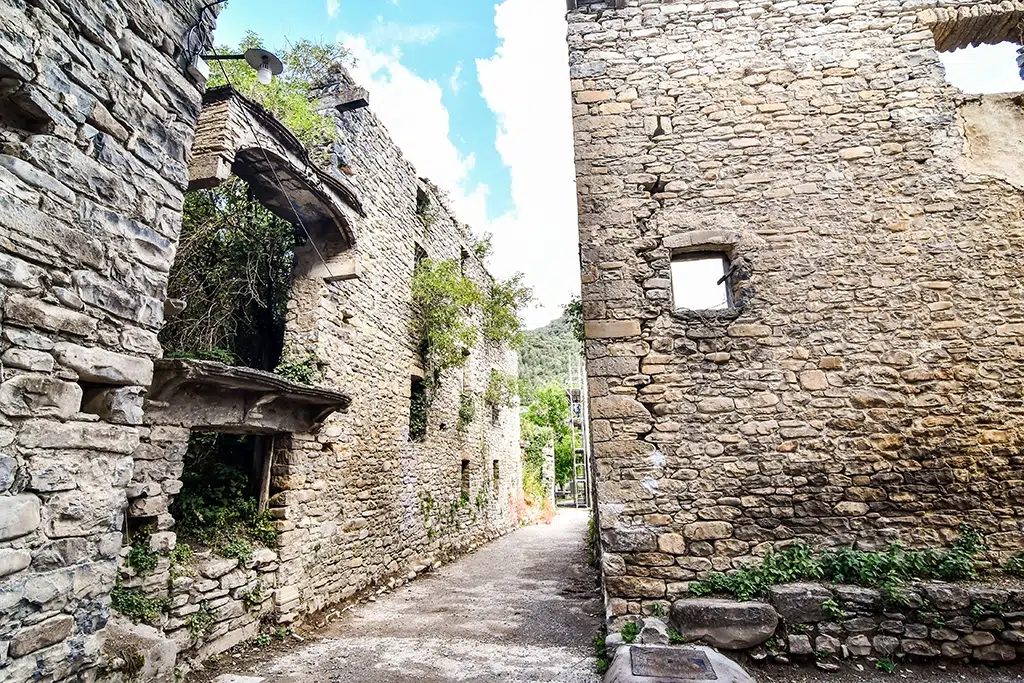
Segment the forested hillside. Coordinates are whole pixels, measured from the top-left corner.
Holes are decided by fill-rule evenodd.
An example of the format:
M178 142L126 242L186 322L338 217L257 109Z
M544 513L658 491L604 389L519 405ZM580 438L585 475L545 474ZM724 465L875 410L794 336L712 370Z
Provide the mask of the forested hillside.
M564 314L542 328L525 332L525 340L519 351L520 367L520 381L523 405L530 403L536 395L537 389L554 382L564 386L566 380L570 361L575 361L582 356L582 347L575 337L572 324Z

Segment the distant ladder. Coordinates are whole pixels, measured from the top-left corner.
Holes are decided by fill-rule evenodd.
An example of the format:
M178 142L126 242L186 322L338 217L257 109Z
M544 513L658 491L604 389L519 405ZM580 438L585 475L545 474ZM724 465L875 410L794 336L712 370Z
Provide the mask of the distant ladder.
M574 359L569 361L568 380L566 389L570 410L571 441L573 449L573 474L571 482L574 503L577 508L589 508L591 488L590 483L589 430L586 395L587 390L586 377L581 359ZM579 432L581 443L577 443L577 428Z

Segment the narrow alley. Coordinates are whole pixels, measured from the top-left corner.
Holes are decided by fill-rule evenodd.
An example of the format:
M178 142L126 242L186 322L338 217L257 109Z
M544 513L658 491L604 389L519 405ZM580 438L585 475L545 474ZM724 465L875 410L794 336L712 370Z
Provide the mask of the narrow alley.
M517 531L456 562L411 583L393 593L357 607L321 631L316 641L305 643L284 654L272 653L244 665L226 658L196 679L201 681L226 673L257 677L268 683L391 683L417 681L422 683L471 682L522 682L595 683L601 679L595 669L591 640L602 624L596 574L589 564L585 540L588 512L563 509L551 525L534 525Z

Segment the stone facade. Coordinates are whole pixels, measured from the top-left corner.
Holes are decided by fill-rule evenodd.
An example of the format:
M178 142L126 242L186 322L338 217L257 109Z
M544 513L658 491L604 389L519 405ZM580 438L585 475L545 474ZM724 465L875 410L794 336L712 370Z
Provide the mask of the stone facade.
M1020 100L1012 97L966 97L945 84L935 40L946 48L1002 40L1024 5L971 3L807 2L624 0L576 0L569 22L586 345L604 571L610 618L640 613L649 602L683 598L692 578L750 563L772 546L799 538L816 546L854 543L870 549L898 540L913 546L948 544L963 521L984 529L993 563L1024 549L1021 386L1024 381L1024 270L1016 257L1024 247ZM695 252L712 252L730 259L731 306L709 311L674 310L670 261Z
M3 303L0 410L0 679L51 681L93 675L101 650L101 635L110 613L110 593L115 584L127 487L133 476L133 454L146 430L141 424L143 391L152 380L168 273L181 220L182 197L188 180L187 160L202 96L180 66L185 39L205 3L195 0L152 2L57 0L42 2L4 0L0 5L0 294ZM192 32L195 42L206 40L212 27L212 13Z
M481 344L471 351L466 368L441 379L424 442L409 442L410 378L419 371L410 330L410 283L418 246L433 258L462 258L467 274L482 285L490 278L466 245L470 233L449 214L430 183L420 180L372 113L344 101L335 115L343 140L330 173L298 167L305 156L286 139L274 158L289 188L308 196L313 244L330 247L329 274L307 252L299 253L286 333L288 346L317 354L326 369L320 393L265 377L245 376L265 393L233 395L224 385L225 369L208 366L202 381L216 381L216 411L202 412L212 395L193 390L164 394L165 383L153 384L164 312L180 310L180 302L164 302L190 176L189 156L202 104L202 90L184 73L187 36L193 47L208 41L214 18L199 0L154 2L3 0L0 15L0 371L0 678L6 681L93 680L99 665L143 651L142 678L172 680L176 668L253 636L262 622L295 623L316 610L395 585L516 525L522 501L518 411L504 408L492 418L480 397L492 367L516 373L515 353ZM172 574L169 556L177 541L168 507L181 487L182 460L191 430L205 428L273 434L268 500L281 532L279 548L258 550L247 564L201 553L190 576ZM154 628L119 623L108 627L115 583L168 603ZM159 556L156 570L138 577L125 564L124 531L151 526L150 549ZM238 173L257 185L274 173L247 149L237 153ZM464 432L455 427L463 392L475 394L477 417ZM222 180L223 170L203 148L204 178ZM417 214L418 194L430 196L430 221ZM260 121L282 141L288 133L263 117ZM210 625L199 633L189 627L199 612ZM167 394L187 403L186 410L168 409ZM255 194L282 210L279 196Z

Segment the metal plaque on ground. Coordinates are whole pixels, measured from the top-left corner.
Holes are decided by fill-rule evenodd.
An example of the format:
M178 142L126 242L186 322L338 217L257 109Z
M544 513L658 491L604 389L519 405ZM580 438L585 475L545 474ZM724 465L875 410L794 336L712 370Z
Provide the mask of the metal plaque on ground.
M634 645L631 649L631 668L634 676L681 680L718 680L718 677L707 656L699 650L686 648L647 648Z

